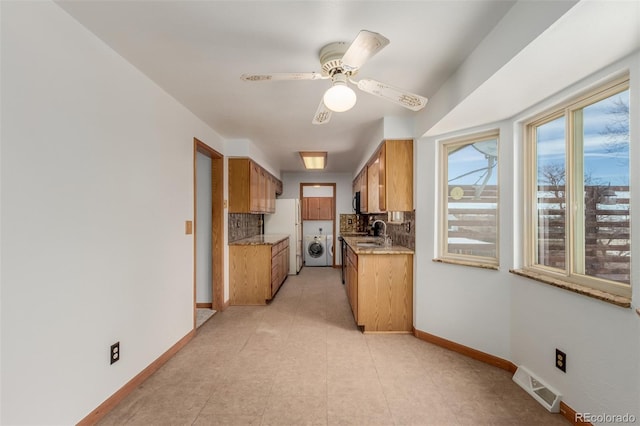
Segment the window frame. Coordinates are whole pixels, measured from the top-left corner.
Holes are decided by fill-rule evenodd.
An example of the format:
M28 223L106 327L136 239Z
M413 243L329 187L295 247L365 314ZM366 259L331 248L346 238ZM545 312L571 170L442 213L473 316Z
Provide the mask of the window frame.
M434 260L439 262L478 267L489 269L498 269L500 256L500 168L500 129L493 129L444 140L439 143L440 161L439 210L440 214L438 238L438 257ZM496 179L496 216L495 257L482 256L453 253L448 252L449 224L448 215L449 207L448 200L449 196L448 173L449 166L448 155L450 147L464 147L488 139L496 139L498 155L495 169Z
M525 172L524 181L524 229L523 248L524 260L522 270L533 277L540 277L539 281L551 283L581 293L603 292L616 297L631 298L632 285L575 272L576 266L575 257L578 250L576 246L577 239L584 233L576 228L583 220L579 215L584 213L584 206L582 206L580 189L584 184L584 172L582 164L576 164L575 119L576 112L616 94L630 89L629 75L625 75L605 83L574 97L568 101L554 105L523 123L524 149L523 163ZM538 172L536 131L538 127L561 117L565 117L565 155L566 159L565 172L565 264L563 270L536 263L538 222L537 221L537 178ZM630 198L629 203L631 208L632 201Z

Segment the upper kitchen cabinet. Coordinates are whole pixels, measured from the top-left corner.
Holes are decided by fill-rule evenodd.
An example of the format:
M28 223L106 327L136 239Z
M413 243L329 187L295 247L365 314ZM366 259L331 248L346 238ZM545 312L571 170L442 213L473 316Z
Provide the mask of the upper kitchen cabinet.
M367 167L364 167L356 177L353 182L353 193L360 192L360 212L364 213L368 212L367 179Z
M364 185L360 184L361 198L361 207L366 204L366 209L362 208L362 212L377 213L391 211L413 211L413 140L386 140L380 146L357 177L356 182L364 174L366 182L366 191L361 191ZM358 186L354 180L354 187ZM366 203L362 201L366 199Z
M259 165L248 158L229 158L229 213L253 213L258 214L275 212L275 198L278 188L282 188L282 183Z
M302 204L302 220L331 220L334 218L333 197L304 197Z

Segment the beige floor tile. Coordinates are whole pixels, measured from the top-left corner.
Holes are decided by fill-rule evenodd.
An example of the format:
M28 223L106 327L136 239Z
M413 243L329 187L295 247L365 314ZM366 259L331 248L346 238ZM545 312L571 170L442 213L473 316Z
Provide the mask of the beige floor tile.
M274 393L269 400L263 416L262 425L285 426L300 426L305 425L314 426L327 425L327 403L326 394L322 396L307 395L303 394L295 395L285 395Z
M198 329L196 337L172 359L127 397L101 421L105 425L296 425L391 425L395 426L504 425L540 425L569 424L560 416L549 413L514 383L509 373L407 335L363 334L355 324L338 271L330 268L304 268L298 276L289 276L272 302L265 306L233 306L217 314Z

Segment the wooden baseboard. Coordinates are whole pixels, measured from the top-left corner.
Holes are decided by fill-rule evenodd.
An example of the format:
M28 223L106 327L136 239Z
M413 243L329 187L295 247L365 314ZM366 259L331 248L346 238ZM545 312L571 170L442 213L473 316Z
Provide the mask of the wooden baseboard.
M87 426L96 424L101 419L138 386L142 383L170 359L192 339L195 335L195 330L192 330L132 379L112 395L78 423L77 426Z
M517 371L517 366L509 361L457 343L428 333L418 330L414 328L413 330L416 337L422 340L453 351L488 364L492 365L505 370L513 374ZM593 426L591 423L576 419L576 411L563 402L560 402L560 414L575 426Z
M213 305L211 302L207 303L205 302L201 302L203 303L196 303L196 308L201 308L212 309Z
M586 422L578 418L577 420L576 411L563 402L561 400L560 405L560 414L565 418L572 424L576 426L582 426L584 425L593 426L591 422Z
M517 369L516 365L509 361L457 343L428 333L415 329L414 330L414 335L420 339L437 345L472 358L508 371L513 374Z

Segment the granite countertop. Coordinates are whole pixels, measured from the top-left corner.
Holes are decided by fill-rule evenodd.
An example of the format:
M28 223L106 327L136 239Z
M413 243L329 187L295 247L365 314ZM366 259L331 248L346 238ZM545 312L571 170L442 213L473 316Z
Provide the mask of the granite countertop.
M398 245L393 245L390 247L386 247L382 245L373 247L364 247L358 246L358 243L372 243L380 241L380 237L356 236L352 237L342 235L345 241L353 250L357 254L414 254L414 251L406 247Z
M348 232L340 232L340 236L343 237L347 237L368 236L368 233L366 232L360 232L350 231Z
M289 234L263 234L227 243L230 245L273 245L278 243L281 241L289 238Z

